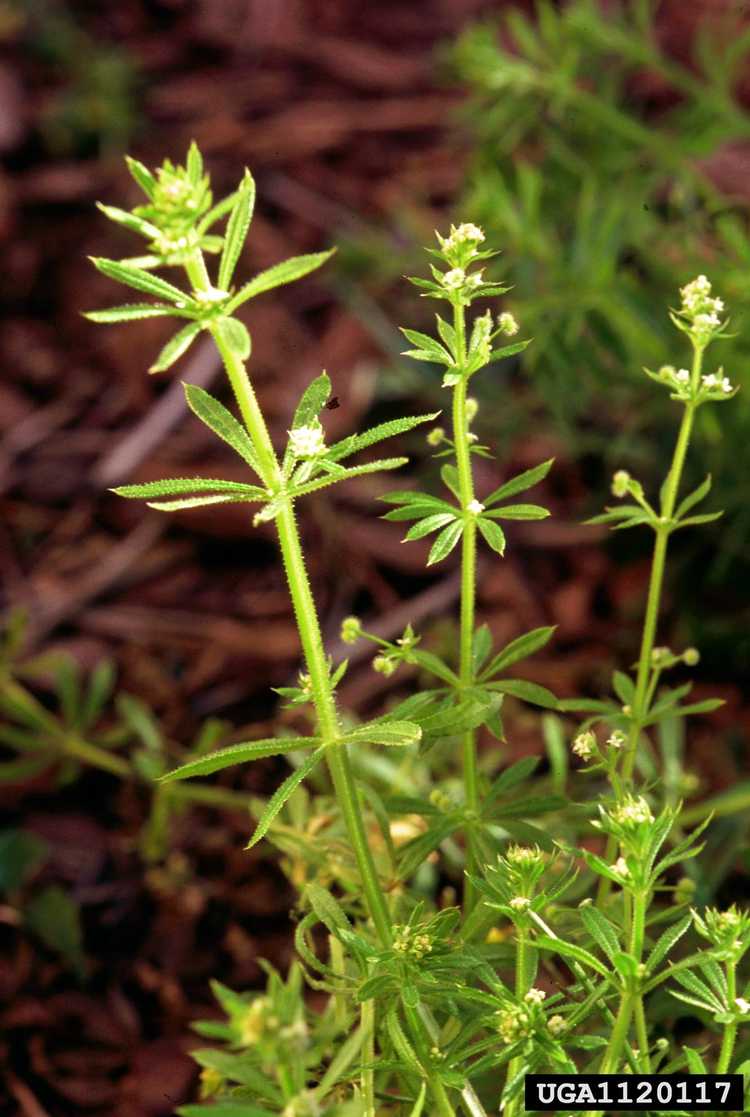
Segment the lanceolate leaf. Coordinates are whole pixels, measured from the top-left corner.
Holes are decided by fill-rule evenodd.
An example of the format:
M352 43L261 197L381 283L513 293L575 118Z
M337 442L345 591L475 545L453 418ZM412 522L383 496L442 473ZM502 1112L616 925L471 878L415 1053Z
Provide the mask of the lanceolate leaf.
M161 777L161 782L169 782L207 775L225 768L268 757L320 746L320 737L287 738L279 737L231 745L188 762Z
M710 473L704 481L692 492L682 500L675 513L675 518L679 520L692 508L702 500L707 495L711 488L712 480Z
M429 566L441 561L452 551L458 542L463 532L463 522L455 520L446 526L437 537L429 553L427 564Z
M411 527L405 536L403 541L412 541L420 539L444 526L457 518L453 513L441 512L442 513L432 514L419 521Z
M99 210L112 221L132 231L151 239L159 237L159 230L147 221L133 213L101 203L96 203Z
M395 458L378 460L358 466L348 468L340 474L318 478L310 482L305 483L293 489L291 495L296 497L308 494L319 490L337 482L351 479L372 473L400 468L409 462L407 458Z
M148 506L159 511L170 512L182 511L204 506L231 503L243 503L257 501L265 499L265 494L261 491L261 496L248 496L236 493L232 494L218 494L203 496L189 497L171 501L149 501Z
M227 306L227 313L231 314L247 300L272 289L295 281L302 278L322 265L333 255L334 249L324 252L294 257L276 265L258 274L248 283L241 288Z
M126 156L126 163L131 175L147 196L151 199L156 185L156 180L154 176L143 163L130 156Z
M506 542L504 534L500 526L489 520L480 517L477 522L477 525L481 534L491 549L503 557L505 550Z
M173 364L185 353L202 329L201 322L191 322L178 331L163 348L156 360L151 366L148 371L153 374L166 370Z
M514 520L539 520L547 518L550 514L549 510L541 506L530 504L518 504L505 506L489 510L486 515L492 518Z
M220 289L227 290L231 281L237 261L242 250L253 213L256 193L254 179L247 169L243 180L237 192L235 202L227 224L218 275L218 285Z
M138 484L121 486L110 490L121 497L147 499L184 493L235 493L256 499L264 499L267 495L264 490L256 486L247 485L239 482L200 477L198 478L179 478L159 480Z
M164 280L143 269L104 258L92 257L92 261L98 270L112 279L161 299L165 299L178 305L184 304L189 297L181 290Z
M522 341L516 342L492 351L489 359L491 363L517 354L525 350L531 342L531 338Z
M364 743L394 747L401 747L418 742L422 737L422 729L416 723L405 721L391 721L362 726L346 734L343 739L344 743L351 744Z
M555 459L549 459L538 466L516 475L481 501L488 507L502 500L515 495L535 485L546 477Z
M190 317L188 313L179 310L171 305L146 303L142 304L126 304L112 307L97 311L88 312L84 315L88 320L98 323L110 323L168 316Z
M327 746L322 744L295 769L277 790L268 802L259 820L256 828L246 848L250 849L265 835L275 818L291 795L322 759Z
M292 429L308 426L318 417L330 395L331 389L331 383L326 371L322 373L312 381L305 390L296 408L292 423Z
M185 394L189 406L196 416L217 435L235 450L260 477L261 473L257 457L249 435L229 411L217 400L202 388L192 385L185 385Z
M406 417L385 422L361 434L350 436L332 445L327 455L330 460L339 461L364 448L383 440L406 432L423 423L431 421L438 417L440 412L417 416Z
M239 360L245 361L249 358L252 346L249 332L242 322L235 318L228 317L218 321L212 328L221 335L225 343Z
M515 663L533 654L540 649L545 646L555 631L555 626L545 626L530 631L518 637L512 641L496 655L482 673L482 680L494 677L501 671Z
M525 680L510 679L487 684L489 689L513 696L543 708L558 709L558 701L554 694L543 686Z

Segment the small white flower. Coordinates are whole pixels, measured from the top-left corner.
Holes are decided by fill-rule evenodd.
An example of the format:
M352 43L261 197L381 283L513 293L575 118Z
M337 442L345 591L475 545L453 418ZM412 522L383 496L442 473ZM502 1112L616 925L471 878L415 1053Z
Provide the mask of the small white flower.
M220 302L227 298L229 293L225 290L213 287L208 288L194 292L194 298L201 303L211 304Z
M583 760L588 761L595 755L597 746L596 738L592 732L587 731L577 735L572 744L572 752Z
M505 311L498 316L498 326L501 332L507 336L514 336L519 330L519 325L512 313Z
M544 990L534 987L525 994L524 1000L528 1003L535 1005L541 1005L546 998L547 994Z
M321 426L305 426L293 429L289 431L291 451L295 458L310 458L318 456L325 450L324 432Z
M696 314L693 320L695 328L702 331L710 331L720 325L720 320L714 311L704 312Z
M471 287L475 288L481 285L483 281L482 274L483 276L482 270L466 275L466 284Z
M474 516L480 515L484 510L485 506L475 498L470 501L467 506L467 512Z
M720 383L721 390L726 394L733 392L733 386L730 381L728 377L723 377Z
M626 862L623 857L619 857L616 862L612 865L612 869L621 877L626 878L629 876L629 870Z
M521 896L510 899L510 907L518 911L523 911L528 909L531 902L529 898Z
M702 376L702 383L705 388L710 390L714 390L720 386L720 379L714 374L713 373Z
M564 1018L561 1015L557 1014L549 1018L547 1022L548 1028L552 1035L556 1037L560 1035L565 1031L566 1025Z
M626 736L622 731L616 730L610 736L607 740L607 745L611 748L620 750L626 742Z
M462 268L456 267L443 274L442 279L443 286L451 290L456 290L464 286L466 279L466 274Z
M633 824L637 825L653 821L653 816L647 801L641 796L636 797L628 796L624 801L616 806L611 813L611 817L617 822L624 825Z
M690 379L690 375L689 370L685 368L680 368L674 375L674 379L681 384L685 384L689 383Z
M742 1014L746 1014L750 1013L750 1002L743 997L737 997L734 1002L737 1007Z
M482 229L475 224L471 223L462 223L452 231L451 238L456 243L470 242L481 243L485 240L485 235Z

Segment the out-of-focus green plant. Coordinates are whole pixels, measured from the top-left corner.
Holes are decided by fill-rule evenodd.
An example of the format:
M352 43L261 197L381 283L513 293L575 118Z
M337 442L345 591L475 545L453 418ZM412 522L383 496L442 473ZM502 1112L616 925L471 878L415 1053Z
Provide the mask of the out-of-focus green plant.
M88 33L82 25L80 12L75 12L65 3L50 4L45 0L23 0L15 6L20 7L21 33L32 53L50 66L58 85L48 96L41 116L40 127L45 144L54 155L81 156L122 152L138 128L138 70L136 60L126 48L114 42L106 42Z
M676 61L662 48L650 0L602 5L594 0L573 0L560 6L539 0L530 16L512 7L496 22L472 26L450 50L450 62L471 93L463 118L474 142L460 210L483 224L509 260L513 307L536 342L520 358L546 405L567 432L576 455L591 450L616 460L624 441L653 474L666 439L667 409L643 390L640 368L660 365L669 353L668 324L660 310L691 276L708 270L740 316L750 290L746 202L723 194L713 184L705 166L711 157L750 138L750 117L735 100L735 86L750 53L750 30L730 13L698 28L693 66ZM729 518L721 554L745 554L750 515L744 495L743 453L750 422L750 400L743 399L721 425L710 411L699 417L696 433L703 444L703 459L718 477ZM739 330L722 344L723 362L739 376L750 358L748 332Z

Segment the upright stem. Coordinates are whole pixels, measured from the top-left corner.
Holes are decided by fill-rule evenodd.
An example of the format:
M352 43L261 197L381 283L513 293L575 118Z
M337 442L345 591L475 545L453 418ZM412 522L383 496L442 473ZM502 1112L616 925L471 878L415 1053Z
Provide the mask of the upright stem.
M462 539L460 625L460 657L459 676L462 689L469 687L474 683L473 660L473 642L475 622L476 554L476 519L468 509L475 498L470 454L469 425L467 415L467 380L463 375L453 390L453 432L460 498L464 520ZM465 802L469 815L479 810L479 794L476 737L473 729L464 734L462 747ZM457 303L454 307L454 322L457 366L460 373L466 362L465 312L463 305ZM467 875L464 887L464 911L468 915L476 903L475 887ZM476 869L476 847L470 832L467 837L466 864L467 874L473 874Z
M660 515L662 522L657 530L652 557L648 593L641 640L631 721L623 758L621 776L626 785L632 780L640 736L647 713L652 654L656 638L669 536L669 521L673 515L694 421L695 403L689 402L685 406L661 502ZM695 346L691 377L693 391L697 386L701 375L703 350ZM601 877L598 886L597 901L600 906L608 896L611 886L609 880ZM611 836L607 840L606 857L610 862L618 849L616 840Z
M517 1000L521 1001L530 988L530 975L528 941L527 930L519 927L516 946L515 991ZM511 1082L516 1077L522 1064L522 1056L516 1056L509 1064L508 1069L507 1082ZM513 1117L519 1111L520 1097L516 1097L506 1108L505 1113L506 1117Z
M729 1071L737 1033L737 1023L733 1022L725 1026L721 1049L716 1069L716 1074L724 1074ZM736 994L736 962L728 961L726 966L727 988L727 999L730 1010L734 1010Z
M684 411L669 473L663 496L660 513L663 523L657 531L652 560L649 588L640 650L633 710L633 720L623 762L622 774L625 780L631 780L635 762L638 740L647 711L645 707L651 664L651 658L656 636L669 534L668 522L673 514L693 424L695 408L693 404L687 404ZM701 351L697 349L695 362L700 370Z
M368 909L381 945L388 948L392 942L392 924L389 910L372 855L346 745L338 743L341 733L317 612L308 577L294 512L291 501L283 503L275 521L287 580L308 673L320 734L329 743L326 756L337 800L342 812L357 864ZM272 442L243 362L225 343L219 329L211 332L221 355L241 413L259 456L266 485L280 484L280 470ZM425 1065L425 1075L439 1112L446 1117L454 1117L454 1111L442 1082L429 1066ZM419 1030L414 1042L422 1043L427 1033L417 1019L412 1025Z

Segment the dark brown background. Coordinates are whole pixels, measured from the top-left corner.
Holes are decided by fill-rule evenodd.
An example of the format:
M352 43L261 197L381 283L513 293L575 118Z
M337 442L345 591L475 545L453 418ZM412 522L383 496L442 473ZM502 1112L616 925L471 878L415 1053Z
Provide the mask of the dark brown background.
M268 686L288 684L297 667L297 641L270 528L253 532L242 510L196 512L169 518L117 500L106 491L111 484L183 473L234 476L238 466L185 411L177 381L221 384L211 347L197 345L172 376L149 379L144 372L165 337L161 322L97 328L81 319L81 311L118 301L119 293L88 265L86 254L119 256L134 251L126 236L97 215L94 200L136 204L136 192L122 165L118 121L133 111L130 151L149 164L182 157L192 137L201 145L219 195L231 189L247 163L258 180L259 202L243 267L248 275L287 256L382 231L397 244L425 242L453 216L452 200L460 188L466 141L454 115L463 93L444 80L434 50L474 18L503 6L471 0L351 2L344 0L241 0L157 3L123 0L116 4L0 6L0 144L5 160L0 182L3 329L0 341L0 556L4 607L23 604L30 613L29 652L66 649L88 668L107 654L117 660L120 685L152 706L176 748L187 743L206 716L227 718L250 735L263 736L275 709ZM23 933L0 922L3 1055L8 1072L0 1115L144 1117L168 1112L192 1090L189 1022L209 1007L208 976L244 988L260 981L257 955L285 964L290 892L267 849L242 852L247 818L199 810L184 821L168 865L145 870L133 847L146 807L139 791L90 772L61 794L37 785L0 791L4 817L50 839L54 855L45 873L71 890L82 910L91 975L83 985ZM513 531L509 558L481 569L480 608L500 641L543 622L558 624L555 648L526 672L562 695L603 688L616 657L632 653L647 571L643 563L611 566L598 532L579 528L586 488L575 468L562 460L545 492L554 518ZM297 397L310 378L327 367L341 404L325 421L331 439L366 421L434 404L435 388L395 390L392 323L407 323L423 312L411 290L333 269L246 308L254 343L252 373L274 433L282 437ZM323 621L334 640L341 617L356 608L394 637L410 618L448 648L457 589L454 564L426 577L423 545L401 546L398 529L375 518L380 481L365 480L310 502L303 511L304 534ZM715 751L716 734L748 723L737 689L700 678L695 697L722 694L729 703L711 723L695 728L691 758L709 787L725 787L737 774L731 754ZM115 48L130 75L120 102L85 101L77 128L69 126L70 100L99 51ZM687 57L695 21L720 3L674 3L661 7L660 30L674 52ZM482 464L485 484L560 450L543 427L519 444L502 467ZM383 702L384 680L362 665L351 671L341 697L361 711ZM511 712L514 750L540 749L538 719L519 708ZM236 786L266 791L281 771L271 763L234 778ZM421 438L406 443L422 476L431 469ZM73 44L67 62L49 48L64 32ZM103 140L90 120L99 111L110 123Z

